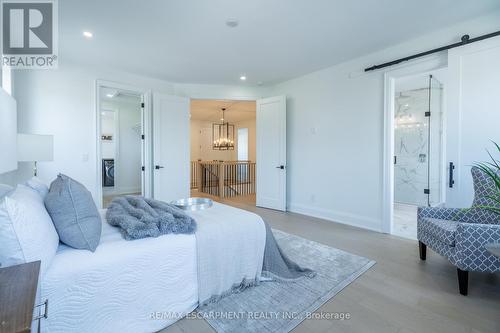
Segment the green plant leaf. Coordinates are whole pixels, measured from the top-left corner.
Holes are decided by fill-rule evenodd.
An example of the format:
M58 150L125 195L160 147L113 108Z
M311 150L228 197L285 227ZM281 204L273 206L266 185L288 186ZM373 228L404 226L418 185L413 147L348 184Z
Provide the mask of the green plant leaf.
M493 212L500 215L500 161L493 156L488 150L486 150L489 156L491 161L483 162L477 162L473 164L485 173L488 177L492 179L495 185L496 189L495 194L486 196L486 197L496 204L495 206L479 206L475 208L482 208ZM493 141L492 142L495 146L498 153L500 153L500 145Z

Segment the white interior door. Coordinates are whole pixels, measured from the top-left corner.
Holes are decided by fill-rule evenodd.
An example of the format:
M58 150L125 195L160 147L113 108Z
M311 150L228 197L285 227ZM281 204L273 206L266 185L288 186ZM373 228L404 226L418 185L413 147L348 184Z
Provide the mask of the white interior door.
M500 143L500 131L498 127L500 119L500 36L451 50L448 55L449 77L449 86L447 92L447 142L446 146L448 167L449 172L449 162L454 163L455 169L453 173L455 182L451 188L448 178L447 185L446 205L450 207L469 207L473 198L473 189L470 171L471 165L476 162L490 160L485 149L495 152L495 148L491 140Z
M189 197L190 149L189 99L182 97L159 94L155 93L153 97L153 155L154 167L153 174L154 198L166 202Z
M279 96L258 100L257 102L256 117L257 156L256 177L256 206L286 211L286 100L285 96Z

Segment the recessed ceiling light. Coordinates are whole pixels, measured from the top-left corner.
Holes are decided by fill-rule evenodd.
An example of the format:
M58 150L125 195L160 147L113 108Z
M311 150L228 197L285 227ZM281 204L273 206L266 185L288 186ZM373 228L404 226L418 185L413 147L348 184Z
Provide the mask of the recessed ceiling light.
M240 80L245 81L247 79L245 75L241 75L243 76L240 76Z
M105 95L109 98L113 98L114 96L115 95L110 93Z
M83 31L83 36L87 38L92 38L93 36L93 34L89 31Z
M233 18L230 18L226 20L226 26L231 27L229 28L234 28L238 26L239 25L239 21L237 19Z

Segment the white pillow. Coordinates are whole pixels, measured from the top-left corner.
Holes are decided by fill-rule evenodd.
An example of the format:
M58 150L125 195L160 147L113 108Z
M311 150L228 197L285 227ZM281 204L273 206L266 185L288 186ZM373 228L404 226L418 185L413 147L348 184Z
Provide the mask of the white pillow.
M23 185L27 186L39 193L42 197L43 200L47 194L48 194L49 190L48 186L39 178L35 176L29 180L23 183Z
M35 190L23 185L18 185L15 191L3 199L0 203L0 265L4 267L27 262L41 260L41 270L42 276L50 265L52 260L56 253L59 243L59 239L57 233L48 213L45 208L42 197Z
M13 187L5 184L0 184L0 199L1 199L10 192L15 189Z

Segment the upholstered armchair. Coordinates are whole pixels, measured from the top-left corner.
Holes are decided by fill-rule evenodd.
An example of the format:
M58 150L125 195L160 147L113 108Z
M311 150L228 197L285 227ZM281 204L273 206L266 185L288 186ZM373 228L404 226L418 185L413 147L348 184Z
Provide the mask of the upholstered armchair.
M472 207L468 209L429 207L419 207L417 215L417 236L419 243L420 260L426 260L426 246L445 257L457 268L459 291L462 295L467 295L468 289L468 271L483 272L500 272L500 259L494 256L486 250L485 245L500 242L500 215L480 207L496 205L488 196L494 195L495 187L493 180L477 167L471 169L473 179L475 196Z

